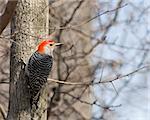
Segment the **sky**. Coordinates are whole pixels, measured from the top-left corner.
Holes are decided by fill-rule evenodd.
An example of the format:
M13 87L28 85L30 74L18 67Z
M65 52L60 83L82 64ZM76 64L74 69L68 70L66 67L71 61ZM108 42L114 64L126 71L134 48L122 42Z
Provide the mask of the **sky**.
M143 66L149 65L150 52L145 51L140 49L146 48L150 48L150 44L148 44L150 41L150 33L149 35L150 27L150 0L124 0L124 4L127 3L129 4L120 10L117 20L118 23L111 28L107 34L106 40L111 43L114 42L118 45L100 45L94 50L93 56L97 57L93 58L95 62L98 62L101 57L105 60L111 60L118 61L122 63L120 67L115 70L111 70L108 66L105 66L103 72L103 76L107 76L111 74L125 74L135 70L136 69ZM123 80L115 81L115 87L119 93L119 95L113 102L113 100L116 95L116 93L111 84L94 86L95 96L98 97L100 102L111 105L116 105L121 104L121 106L114 108L115 120L150 120L150 102L149 104L150 99L150 95L148 94L150 91L150 71L143 71L128 77L123 78ZM117 0L99 0L99 4L105 3L103 7L100 8L98 12L101 12L110 9L115 8ZM110 19L110 15L104 15L99 18L104 25ZM100 109L94 105L93 110L94 116L98 117L101 113L101 109ZM93 21L93 25L94 29L98 29L100 27L98 18L97 20ZM102 72L101 66L97 71L96 77L95 81L98 81ZM96 37L100 37L103 33L98 31L96 34ZM119 46L119 45L127 46L125 48ZM113 12L112 15L113 17Z

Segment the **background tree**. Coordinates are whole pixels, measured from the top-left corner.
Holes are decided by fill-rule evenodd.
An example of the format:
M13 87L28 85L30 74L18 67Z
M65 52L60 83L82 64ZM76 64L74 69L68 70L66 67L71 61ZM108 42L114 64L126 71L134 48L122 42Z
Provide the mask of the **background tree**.
M14 1L10 0L4 0L0 1L0 34L1 34L8 24L11 18L16 6L17 2L17 0L12 0Z

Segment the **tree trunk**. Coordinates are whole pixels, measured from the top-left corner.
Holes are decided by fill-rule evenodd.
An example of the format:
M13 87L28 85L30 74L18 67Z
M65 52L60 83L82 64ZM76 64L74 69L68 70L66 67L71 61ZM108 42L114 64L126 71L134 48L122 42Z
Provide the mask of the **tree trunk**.
M35 51L37 43L39 42L36 36L35 38L34 36L42 34L48 34L48 4L48 0L19 0L16 9L15 13L13 17L11 28L12 38L14 41L11 47L10 64L10 95L8 113L7 119L10 120L46 120L46 116L47 110L46 112L47 106L47 94L45 86L41 91L40 98L38 102L38 107L37 109L31 108L30 103L30 97L28 89L26 82L26 79L24 73L24 65L23 61L27 62L31 54Z

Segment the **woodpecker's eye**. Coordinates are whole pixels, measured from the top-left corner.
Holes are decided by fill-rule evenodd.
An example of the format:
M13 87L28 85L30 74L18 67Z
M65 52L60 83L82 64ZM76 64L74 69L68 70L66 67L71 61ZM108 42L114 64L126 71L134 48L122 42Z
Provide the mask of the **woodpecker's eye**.
M53 44L50 44L50 46L53 46Z

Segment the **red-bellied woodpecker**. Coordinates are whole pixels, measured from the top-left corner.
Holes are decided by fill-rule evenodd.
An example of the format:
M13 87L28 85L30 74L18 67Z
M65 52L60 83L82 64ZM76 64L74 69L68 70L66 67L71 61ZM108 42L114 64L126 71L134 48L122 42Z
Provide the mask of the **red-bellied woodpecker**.
M32 100L30 101L33 102L33 98L38 94L43 86L47 81L47 79L51 70L53 62L53 51L56 46L62 45L62 43L56 43L52 40L43 40L38 46L36 51L33 53L28 62L26 66L25 73L27 77L27 83L29 87L30 91L31 98ZM34 103L30 103L32 104Z

